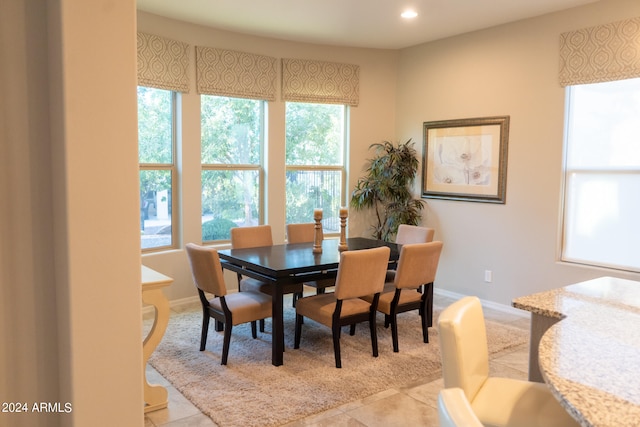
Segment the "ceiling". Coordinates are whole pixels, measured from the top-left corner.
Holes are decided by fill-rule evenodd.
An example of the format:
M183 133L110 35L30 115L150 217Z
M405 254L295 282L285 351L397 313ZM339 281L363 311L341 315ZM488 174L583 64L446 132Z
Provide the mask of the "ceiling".
M179 0L137 0L137 9L147 12L210 27L265 37L320 44L372 48L399 49L451 36L537 16L594 2L599 0ZM407 9L414 9L419 15L411 20L404 20L399 14Z

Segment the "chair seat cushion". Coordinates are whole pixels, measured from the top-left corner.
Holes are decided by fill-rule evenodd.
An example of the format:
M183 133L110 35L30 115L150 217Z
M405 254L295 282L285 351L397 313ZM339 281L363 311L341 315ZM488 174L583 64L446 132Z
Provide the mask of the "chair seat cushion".
M241 291L244 292L244 291L261 292L272 296L273 290L272 285L262 281L255 279L247 277L243 277L239 285ZM283 287L283 293L287 294L292 293L301 293L303 290L303 284L288 284Z
M396 270L387 270L385 277L385 283L393 283L395 279L396 274Z
M331 327L333 315L337 301L333 293L315 295L302 298L297 301L296 308L297 314L310 318L326 326ZM344 317L355 314L368 313L370 309L370 303L358 298L343 300L341 313L341 317Z
M380 295L380 298L382 298L382 295L387 293L391 293L391 299L393 298L393 294L395 291L395 286L391 283L385 283L385 284L382 291ZM362 296L361 298L369 302L373 302L373 295Z
M421 293L414 289L402 289L399 302L399 306L410 303L415 303L420 301L422 297ZM391 308L391 303L394 297L395 293L395 287L390 292L386 292L380 295L378 306L378 311L386 314L390 314Z
M240 291L245 291L260 292L269 293L265 292L270 288L269 284L256 279L251 278L247 277L243 277L239 283L239 287Z
M530 427L563 427L578 426L577 423L559 403L545 384L508 378L489 377L485 382L471 402L472 409L485 427L501 427L505 426Z
M272 314L272 306L271 297L263 293L257 292L246 291L226 295L225 298L227 305L232 314L232 324L236 325L270 317ZM212 307L216 310L222 311L220 298L214 298L208 301Z
M314 281L304 282L304 285L312 287L319 289L323 289L323 288L335 286L335 278L330 278L332 279L323 279Z
M395 286L391 283L387 283L384 288L380 296L377 310L385 314L390 314L391 310L391 303L395 294ZM409 303L415 302L419 302L423 295L414 289L402 289L399 302L399 306ZM361 298L369 302L373 302L373 296L366 296Z

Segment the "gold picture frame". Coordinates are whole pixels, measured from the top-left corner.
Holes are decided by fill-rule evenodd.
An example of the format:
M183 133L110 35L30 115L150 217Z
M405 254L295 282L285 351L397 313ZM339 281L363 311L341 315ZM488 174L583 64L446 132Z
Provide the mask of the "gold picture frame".
M508 140L510 116L496 116L491 117L424 122L424 138L422 174L422 198L444 199L505 204L506 200L506 187Z

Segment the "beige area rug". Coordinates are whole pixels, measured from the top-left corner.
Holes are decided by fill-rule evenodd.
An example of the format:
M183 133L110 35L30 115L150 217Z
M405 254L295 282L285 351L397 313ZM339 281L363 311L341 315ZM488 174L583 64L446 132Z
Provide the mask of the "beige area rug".
M202 310L196 304L179 313L172 312L165 336L150 359L151 365L178 389L183 395L221 427L238 426L278 426L391 388L409 385L426 378L434 378L441 368L437 328L429 328L430 344L422 343L419 316L415 313L404 313L399 316L399 353L393 353L390 330L384 328L382 315L378 315L379 358L372 358L368 324L358 324L356 335L351 337L345 327L341 337L342 369L335 368L330 329L306 319L303 326L300 350L293 349L295 311L285 299L285 343L284 366L276 367L271 364L271 322L267 320L265 331L255 340L251 338L250 325L234 326L227 367L221 365L222 332L215 332L212 321L205 352L199 352ZM528 339L526 331L487 320L486 324L490 352L494 353L524 343ZM442 307L434 307L434 324Z

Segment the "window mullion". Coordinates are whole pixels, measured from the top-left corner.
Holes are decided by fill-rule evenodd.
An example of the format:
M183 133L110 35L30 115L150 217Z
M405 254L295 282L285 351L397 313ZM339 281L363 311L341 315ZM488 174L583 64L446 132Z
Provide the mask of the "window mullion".
M232 164L202 164L202 169L207 170L260 170L262 166L258 165L254 165Z
M287 170L298 171L296 170L305 171L321 171L325 170L340 171L344 169L344 167L340 165L287 165L286 168Z

